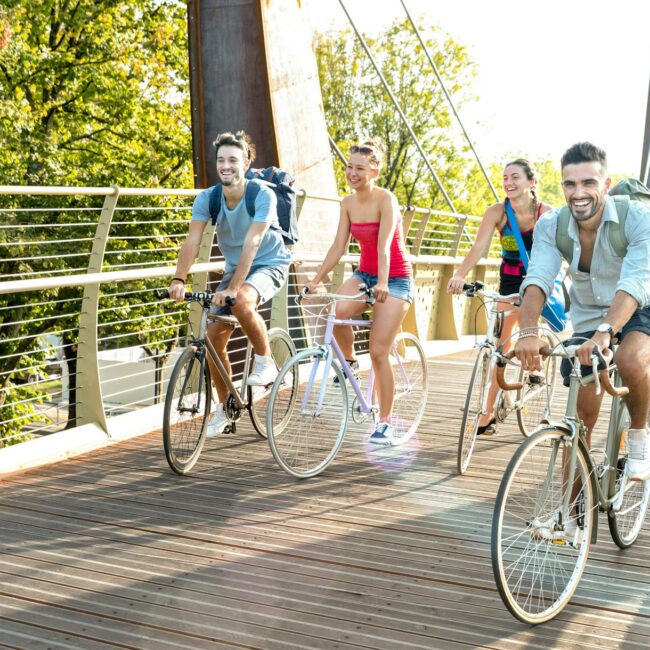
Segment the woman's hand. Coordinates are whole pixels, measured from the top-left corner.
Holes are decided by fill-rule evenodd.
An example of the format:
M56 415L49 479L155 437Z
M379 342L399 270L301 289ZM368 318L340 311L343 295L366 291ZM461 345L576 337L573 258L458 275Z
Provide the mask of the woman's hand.
M457 274L454 274L448 283L447 288L448 293L456 294L460 294L463 292L463 288L465 284L465 278Z
M313 294L317 292L318 286L320 282L317 283L312 280L312 281L305 284L300 292L304 295L309 294Z
M389 294L388 289L388 282L379 282L373 287L374 297L376 302L383 303L385 302Z

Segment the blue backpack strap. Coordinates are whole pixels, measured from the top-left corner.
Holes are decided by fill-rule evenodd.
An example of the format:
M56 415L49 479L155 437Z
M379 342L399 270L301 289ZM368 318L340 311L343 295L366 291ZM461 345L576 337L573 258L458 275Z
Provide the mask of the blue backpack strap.
M520 255L521 260L526 270L528 269L529 262L529 258L519 227L517 223L516 216L508 198L506 198L505 205L507 218L512 232L516 240Z
M260 184L254 178L248 181L245 191L245 203L247 211L250 217L253 218L255 214L255 201L260 190Z
M221 212L222 199L223 191L222 186L219 182L213 189L210 195L209 206L209 211L211 219L213 225L216 225L217 220L220 210Z

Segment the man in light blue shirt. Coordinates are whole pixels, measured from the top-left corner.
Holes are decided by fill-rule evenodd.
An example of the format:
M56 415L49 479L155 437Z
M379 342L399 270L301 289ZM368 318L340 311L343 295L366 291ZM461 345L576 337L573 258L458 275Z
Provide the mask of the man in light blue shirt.
M648 418L650 411L650 216L650 210L640 202L630 202L625 224L625 237L628 243L624 257L619 257L611 245L608 231L612 222L619 222L616 207L608 192L611 182L607 175L606 152L585 141L572 146L562 157L562 186L571 215L568 232L574 249L568 272L572 281L570 313L576 335L592 339L582 344L578 356L582 364L589 365L594 343L603 351L610 346L612 335L620 333L621 343L617 351L616 360L623 382L630 390L626 403L630 414L629 449L626 471L630 480L647 480L650 476L650 442L648 431ZM556 238L559 209L544 214L536 225L530 265L521 289L523 297L520 319L520 329L535 328L545 300L552 291L554 279L560 270L562 255L557 245ZM522 333L515 347L516 354L526 370L542 370L539 349L545 345L532 331ZM598 416L602 395L596 396L594 383L582 388L578 400L578 414L587 427L587 443Z
M255 147L246 134L240 131L236 134L226 133L218 135L215 141L217 176L223 192L216 222L217 241L226 263L224 275L214 294L212 312L219 314L234 314L255 350L255 365L246 383L253 386L265 386L272 383L277 375L277 369L271 355L266 325L257 311L258 305L271 299L280 289L286 280L291 256L284 243L278 222L275 193L267 186L261 184L255 197L255 210L252 216L248 213L245 196L247 183L258 183L246 180L245 175L255 157ZM183 300L185 293L185 280L197 256L205 228L210 218L210 198L216 186L202 191L194 201L188 236L180 250L174 278L169 287L169 295L178 301ZM228 421L222 406L229 392L216 369L211 367L211 375L220 401L208 426L208 438L223 432ZM227 344L233 330L231 325L218 321L208 325L207 335L227 370L231 370L227 352ZM232 308L227 305L227 299L236 300Z

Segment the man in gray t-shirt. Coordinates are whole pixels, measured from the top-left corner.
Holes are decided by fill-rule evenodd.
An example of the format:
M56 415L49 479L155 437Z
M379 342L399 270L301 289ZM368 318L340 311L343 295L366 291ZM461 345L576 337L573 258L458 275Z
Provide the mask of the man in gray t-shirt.
M224 275L214 295L212 311L218 314L233 313L255 350L255 365L247 381L251 386L266 386L273 382L278 373L271 355L266 325L256 309L258 304L268 301L278 292L285 282L291 257L278 228L275 193L266 186L261 186L255 200L254 216L250 216L246 207L245 194L248 181L245 175L255 156L255 147L244 132L219 134L215 142L217 175L222 188L222 202L216 225L217 240L226 263ZM174 278L169 287L169 296L181 302L185 294L185 279L197 256L205 228L210 219L209 202L214 187L203 191L195 199L187 238L180 250ZM228 421L223 410L223 404L228 394L227 389L216 369L211 367L211 375L220 401L208 426L208 438L217 435L223 431ZM208 326L207 334L224 365L230 373L230 365L226 348L233 329L229 324L217 321ZM235 299L235 304L230 308L225 301L229 298Z

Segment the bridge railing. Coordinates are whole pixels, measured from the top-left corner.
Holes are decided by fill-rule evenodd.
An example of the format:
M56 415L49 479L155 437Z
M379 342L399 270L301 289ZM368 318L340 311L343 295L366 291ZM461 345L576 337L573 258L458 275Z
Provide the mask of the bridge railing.
M69 428L89 438L124 435L126 428L133 432L157 426L169 371L196 318L185 306L156 299L154 291L166 288L173 273L178 249L186 234L193 199L200 190L169 190L107 187L100 188L0 187L0 446L9 446ZM404 210L405 235L416 270L417 296L405 324L424 339L457 338L475 323L460 301L445 294L443 285L471 243L460 232L476 233L480 218L412 208ZM323 255L296 251L289 283L262 313L269 323L287 327L299 348L314 338L311 324L292 301L305 274L313 273ZM207 232L198 262L192 269L194 286L204 286L209 272L219 272L224 266L218 251L212 249L212 233ZM331 281L337 286L352 270L358 259L353 246L334 273ZM494 277L494 261L487 261L476 268L477 277ZM234 335L232 351L245 347L242 335ZM335 201L339 200L302 194L311 201Z

